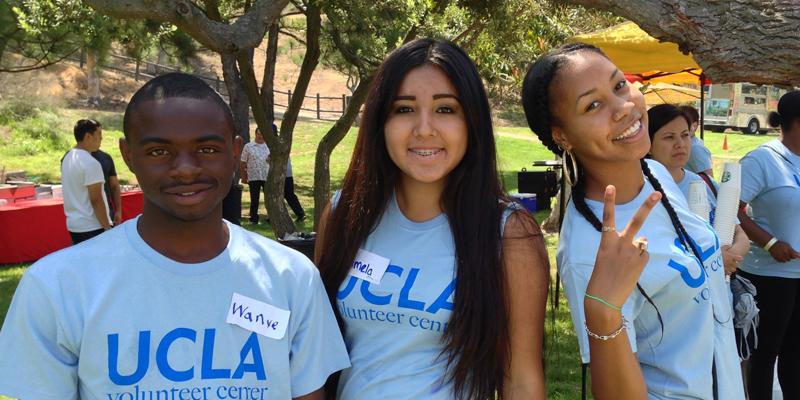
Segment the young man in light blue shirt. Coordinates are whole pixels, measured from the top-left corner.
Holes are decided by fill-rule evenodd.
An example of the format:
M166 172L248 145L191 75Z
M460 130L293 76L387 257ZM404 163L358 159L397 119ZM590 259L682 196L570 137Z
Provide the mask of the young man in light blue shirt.
M221 203L230 188L242 146L241 138L235 137L231 112L219 95L197 78L177 72L152 79L132 97L124 117L125 138L120 143L122 155L146 196L142 215L97 238L49 256L30 267L20 283L0 335L0 393L24 399L270 399L323 399L322 387L330 374L349 366L348 356L317 270L308 259L294 251L223 221Z

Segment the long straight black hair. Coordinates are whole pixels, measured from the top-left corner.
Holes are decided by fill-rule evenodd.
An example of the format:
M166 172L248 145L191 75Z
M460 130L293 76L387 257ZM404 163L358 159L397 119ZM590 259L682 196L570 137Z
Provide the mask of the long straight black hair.
M327 221L318 264L328 295L332 303L351 266L357 251L379 221L397 184L401 173L389 156L385 145L384 126L403 79L412 70L424 65L435 65L443 71L456 89L468 129L468 141L465 156L448 176L440 205L448 218L455 246L454 272L457 277L453 312L443 336L444 349L442 354L447 360L447 375L442 379L453 382L456 397L466 399L493 399L502 393L505 372L509 363L508 304L504 271L501 261L501 226L503 190L497 171L496 152L488 99L477 69L466 53L455 44L444 40L420 39L406 44L390 54L380 67L367 97L361 125L349 168L346 174L338 203Z
M556 144L552 135L552 126L558 123L558 117L553 115L553 100L551 95L552 83L559 70L569 62L569 57L580 52L591 52L606 58L608 57L598 48L589 44L577 42L565 45L543 56L533 63L527 73L523 84L522 97L523 106L529 126L534 132L542 143L556 155L563 156L564 151ZM671 204L660 183L650 170L644 158L640 162L644 174L655 190L662 192L661 201L681 242L685 249L690 249L702 265L702 258ZM578 170L574 171L578 177L578 182L572 191L572 201L578 212L600 233L602 226L602 222L588 206L585 200L585 170L577 159ZM658 318L663 330L663 321L656 305L642 287L637 283L637 289L656 310Z

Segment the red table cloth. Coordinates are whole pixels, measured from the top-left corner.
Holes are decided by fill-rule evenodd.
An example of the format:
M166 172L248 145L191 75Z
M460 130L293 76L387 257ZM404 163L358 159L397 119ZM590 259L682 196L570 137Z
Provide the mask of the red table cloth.
M66 228L66 219L63 208L63 199L55 198L20 202L10 205L0 206L0 264L20 263L34 261L46 255L71 245L71 241ZM124 221L133 218L142 213L144 196L141 191L122 193L122 215Z

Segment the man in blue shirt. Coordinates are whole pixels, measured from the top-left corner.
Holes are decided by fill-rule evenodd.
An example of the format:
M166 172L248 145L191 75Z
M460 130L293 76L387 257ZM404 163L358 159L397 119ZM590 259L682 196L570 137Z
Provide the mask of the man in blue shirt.
M275 399L322 399L322 386L333 372L349 367L349 359L319 274L311 262L299 253L223 220L221 202L230 189L242 146L241 138L235 136L231 111L219 95L198 78L174 72L152 79L135 94L126 109L121 153L145 194L143 214L95 239L45 257L29 268L18 286L0 336L0 394L26 399L213 399L222 398Z

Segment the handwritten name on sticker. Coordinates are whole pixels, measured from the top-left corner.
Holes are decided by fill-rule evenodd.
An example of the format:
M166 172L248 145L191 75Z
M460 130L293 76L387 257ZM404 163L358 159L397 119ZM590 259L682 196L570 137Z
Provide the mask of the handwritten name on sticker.
M227 316L226 322L238 326L266 337L278 340L284 338L291 312L234 292Z
M362 249L359 249L353 262L349 275L368 281L375 284L380 284L381 280L389 265L390 260L386 258Z

